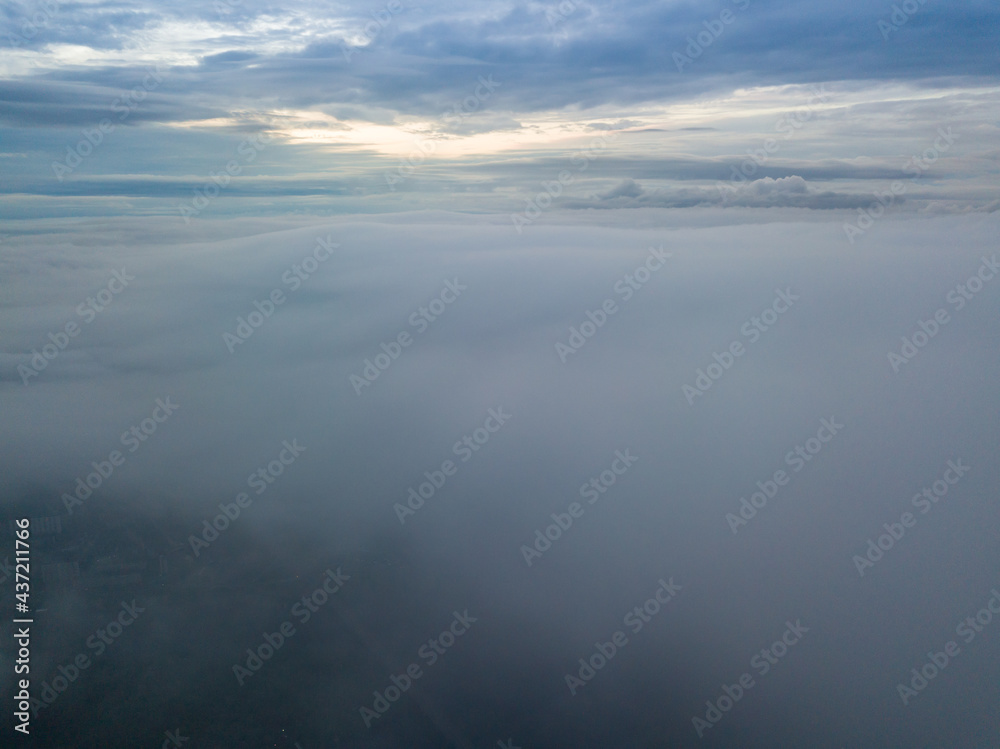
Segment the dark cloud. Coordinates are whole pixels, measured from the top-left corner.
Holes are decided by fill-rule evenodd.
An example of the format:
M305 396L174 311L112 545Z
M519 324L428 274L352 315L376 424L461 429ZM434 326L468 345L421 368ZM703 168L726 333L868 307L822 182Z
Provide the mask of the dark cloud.
M241 3L231 15L214 13L213 23L232 26L233 35L206 42L218 50L202 57L198 69L183 82L189 95L224 95L228 100L263 95L276 105L317 106L346 101L410 114L437 115L450 103L465 96L481 72L502 70L505 89L499 95L511 105L507 92L516 91L518 112L574 106L634 105L742 86L844 80L916 80L965 76L992 77L998 54L988 29L997 25L996 10L989 3L957 8L923 8L890 40L882 39L876 23L893 11L860 3L835 8L800 2L793 5L757 0L744 11L729 3L735 20L681 73L670 55L685 48L721 11L688 4L588 5L569 15L560 29L570 34L564 41L555 36L542 8L517 6L498 16L488 15L485 5L455 18L449 7L411 9L395 14L361 5L335 11L346 31L373 22L378 31L352 62L344 56L344 39L335 34L309 42L299 51L263 52L267 37L234 33L251 18L270 22L283 18L278 10ZM93 4L55 13L49 21L50 30L87 29L100 37L72 40L96 48L121 45L131 31L149 26L156 20L179 23L201 17L206 11L172 6L169 10L136 4L127 12ZM308 27L279 28L271 36L291 42ZM333 10L320 4L309 11L319 20L332 20ZM285 9L285 20L305 21L302 9ZM389 20L379 27L370 13L384 13ZM98 70L82 74L101 77Z

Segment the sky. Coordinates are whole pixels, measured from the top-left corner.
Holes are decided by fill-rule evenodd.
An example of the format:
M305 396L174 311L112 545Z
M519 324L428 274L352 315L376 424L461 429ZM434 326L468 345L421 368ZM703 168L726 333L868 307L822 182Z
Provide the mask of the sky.
M596 134L618 136L600 146L603 158L575 177L564 196L599 207L713 205L723 201L715 183L730 180L749 158L749 179L802 177L805 191L732 196L736 202L817 208L856 207L883 181L900 175L906 161L932 147L940 126L955 132L947 167L935 165L933 199L926 187L908 196L909 201L945 200L947 210L995 209L997 7L988 1L953 4L925 2L894 15L894 5L739 2L708 4L667 2L430 4L314 3L288 6L221 0L189 6L116 2L4 4L0 125L5 218L117 214L173 215L233 159L239 169L202 217L237 214L378 212L435 208L518 210L563 168L567 153L590 149ZM268 138L259 149L244 142L254 135ZM634 194L614 195L628 179ZM761 152L769 138L779 147ZM764 153L757 164L747 152Z
M39 747L781 747L995 747L1000 659L998 400L1000 9L994 3L613 2L492 3L175 3L5 2L0 16L0 608L0 637L14 642L16 521L31 518L30 671L16 671L18 650L0 648L0 687L11 745ZM27 718L13 714L19 688L29 690Z

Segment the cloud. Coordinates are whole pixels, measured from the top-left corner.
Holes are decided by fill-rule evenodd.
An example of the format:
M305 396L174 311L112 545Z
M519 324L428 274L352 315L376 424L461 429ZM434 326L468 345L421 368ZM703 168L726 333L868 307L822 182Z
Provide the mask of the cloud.
M750 182L745 188L750 192L759 196L781 194L804 194L808 192L808 187L806 181L797 175L776 179L766 177Z
M675 74L671 53L686 48L688 37L699 34L712 15L689 5L646 3L611 6L594 4L568 16L560 30L571 34L560 41L545 20L545 10L494 4L478 6L476 12L457 12L450 4L406 9L396 15L381 9L388 20L354 61L345 59L341 45L380 12L365 5L316 5L310 9L276 10L246 2L227 14L196 6L163 7L133 2L126 13L115 5L59 6L37 43L71 42L97 49L118 49L150 35L150 28L171 29L173 44L155 36L157 61L168 65L182 50L186 66L197 60L186 86L192 101L205 94L233 99L244 96L272 98L275 106L322 106L344 101L411 114L437 115L447 103L466 95L465 90L481 71L503 69L506 91L517 91L519 113L572 107L633 106L744 86L840 80L881 81L992 76L997 52L986 30L996 23L996 9L987 5L922 11L888 44L876 30L883 11L861 3L836 10L802 2L793 5L755 1L683 74ZM65 71L47 67L45 47L38 46L39 75L26 74L27 80L72 76L79 80L105 74L100 63ZM7 28L14 33L18 20L10 17Z
M997 587L996 465L997 265L999 118L996 2L900 4L862 2L574 0L405 3L394 0L12 2L0 7L0 284L1 520L60 516L60 537L32 522L33 601L46 622L32 637L33 696L68 686L31 726L46 746L157 745L176 731L198 746L678 746L860 746L877 734L888 745L988 746L999 730L989 638L962 641L959 664L901 708L898 689L933 655ZM76 653L114 630L108 622L124 597L147 610L76 678ZM344 568L344 590L318 604L323 577ZM12 611L14 584L0 551L0 605ZM973 466L957 486L938 480L950 460ZM914 497L943 499L911 524ZM459 637L449 623L472 617L475 625ZM809 630L792 649L781 633ZM370 731L359 709L379 710ZM858 554L877 565L859 577Z
M568 199L560 205L567 209L676 208L719 206L766 208L773 207L804 208L822 210L860 208L869 206L873 201L873 194L841 192L811 188L801 176L790 176L777 179L767 177L742 184L717 183L715 187L671 188L648 190L629 178L610 190L588 199ZM897 210L905 206L906 198L902 196L893 201Z
M603 200L609 200L620 197L633 198L641 197L645 191L638 183L631 179L625 179L617 186L611 190L599 196Z
M162 738L162 715L182 692L215 717L204 726L183 709L173 713L184 734L215 744L239 732L252 746L281 740L293 723L303 745L435 744L445 732L459 745L515 734L523 746L612 745L624 722L631 735L697 747L691 720L797 617L811 632L754 687L771 704L795 703L805 683L834 683L875 656L887 660L888 678L855 680L854 692L824 697L803 721L740 703L713 729L772 737L779 719L782 745L843 745L878 730L904 745L919 743L927 727L904 711L852 710L852 725L841 719L850 706L898 700L894 684L996 586L997 550L989 509L978 500L994 489L996 391L982 373L998 366L992 285L959 310L944 295L976 272L999 215L883 218L867 237L879 251L853 252L840 230L844 215L785 211L652 208L556 216L518 236L503 216L432 212L314 220L292 217L201 222L193 227L160 218L16 223L5 238L0 274L18 279L4 305L0 393L6 406L3 505L58 513L62 494L89 472L168 394L180 407L80 507L66 533L88 532L98 554L131 553L136 538L168 559L167 595L151 590L146 618L38 719L36 730L57 738L72 729L112 744L107 722L76 715L78 703L119 706L137 689L147 707L113 730ZM851 560L958 456L972 471L861 580ZM466 607L478 622L368 732L357 712L419 653ZM321 609L240 689L231 669L339 564L353 579ZM108 619L89 613L93 596L72 589L47 613L66 648L38 648L37 669L48 678ZM617 449L639 457L528 568L522 550L611 466ZM993 736L993 713L970 714L963 690L942 690L936 699L945 737ZM780 468L792 478L734 537L725 517ZM620 628L629 642L572 698L564 678ZM83 329L27 387L15 368L74 319ZM952 317L897 375L886 357L942 306ZM254 501L198 558L187 541L244 490ZM635 633L622 619L652 596L662 577L682 586L677 598ZM75 310L121 267L136 278L89 324ZM307 449L258 496L246 481L292 438ZM845 428L798 471L786 460L831 417ZM341 245L296 288L282 279L328 235ZM429 475L441 485L404 526L393 508ZM927 613L928 593L954 583L943 558L965 569L967 591ZM563 364L555 347L598 316L608 298L617 305ZM737 340L745 352L717 372L692 406L684 394ZM256 311L255 326L231 355L223 338ZM512 415L499 431L473 438L492 407ZM377 377L358 396L350 379L381 355ZM965 689L989 689L989 668L962 671ZM429 307L448 281L468 287L442 309ZM797 179L769 182L767 195L802 196ZM660 245L673 255L650 276L637 272ZM797 297L776 322L766 322L777 291ZM245 699L277 700L278 714L247 714ZM466 462L453 449L466 435L478 448ZM410 320L422 307L435 317L422 333ZM459 468L442 484L435 474L449 458ZM115 684L136 669L163 677ZM272 310L264 302L275 288L286 298ZM413 342L393 351L402 330Z

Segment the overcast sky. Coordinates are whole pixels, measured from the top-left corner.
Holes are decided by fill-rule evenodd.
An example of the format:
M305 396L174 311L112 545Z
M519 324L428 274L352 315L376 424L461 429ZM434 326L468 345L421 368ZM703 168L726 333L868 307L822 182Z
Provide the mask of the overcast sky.
M168 570L122 590L35 585L31 693L37 700L80 652L96 657L53 703L33 712L31 747L163 746L177 730L195 747L970 747L995 748L1000 694L1000 526L997 522L1000 348L998 12L997 4L738 2L474 3L148 4L98 2L5 3L0 18L0 498L3 518L60 516L67 541L38 546L37 565L78 559L86 581L102 560L130 560L139 537ZM123 598L145 609L98 658L87 640L117 615ZM9 706L15 693L13 651L0 648L0 693ZM264 663L251 654L290 621L295 630ZM14 577L2 577L0 600L12 612ZM5 535L0 560L14 557L13 536Z
M955 132L947 163L934 164L935 197L965 211L996 207L998 8L985 0L955 4L924 3L895 15L891 5L750 1L703 4L674 2L413 4L323 3L280 5L223 0L213 3L7 3L2 10L0 158L7 219L35 215L115 214L126 200L131 211L180 215L178 206L234 159L241 169L202 217L235 212L366 212L430 207L517 210L564 167L568 155L589 146L596 132L618 135L603 148L615 157L594 163L567 188L566 196L594 202L630 178L638 187L614 205L717 205L716 181L729 179L754 150L766 156L751 178L799 176L806 182L798 195L736 196L735 201L828 208L853 204L934 144L939 126ZM259 134L270 138L251 160L239 151L246 137ZM908 200L928 198L924 184ZM761 152L769 137L778 148Z

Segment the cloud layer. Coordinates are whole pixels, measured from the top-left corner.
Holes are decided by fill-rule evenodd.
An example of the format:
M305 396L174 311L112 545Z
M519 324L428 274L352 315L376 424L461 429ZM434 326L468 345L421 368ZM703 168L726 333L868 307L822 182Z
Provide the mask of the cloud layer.
M896 688L995 587L995 396L984 373L997 371L994 288L989 282L960 307L946 295L976 273L997 229L995 215L882 220L851 246L838 215L800 211L768 217L747 209L685 211L650 208L636 224L633 211L578 213L587 223L533 223L519 235L504 217L428 213L294 225L291 220L212 223L214 237L162 218L32 227L5 242L3 274L20 280L3 314L7 337L2 364L6 433L4 504L33 501L62 514L65 494L167 395L180 406L72 516L75 524L112 516L138 529L154 522L177 543L169 563L190 593L155 599L133 642L108 661L145 677L135 688L149 716L129 718L130 735L161 736L163 715L202 741L260 743L289 735L304 745L490 745L514 736L516 745L652 745L871 745L877 736L977 745L996 732L992 711L966 708L991 694L991 639L974 640L930 689L904 708ZM956 458L972 466L947 497L862 577L853 560ZM49 614L65 642L38 641L39 671L47 677L93 629L80 601ZM297 625L295 639L240 688L231 668L286 618ZM758 677L754 689L699 741L692 720L746 671ZM423 680L368 729L360 711L413 661L424 666ZM306 624L288 613L338 563L355 578ZM629 644L574 696L565 678L619 629ZM197 555L189 539L243 490L254 500L233 525ZM40 715L37 730L56 736L102 680L94 676ZM80 334L25 386L18 370L70 320L80 324ZM478 620L433 667L417 651L465 610ZM764 677L750 659L799 620L810 632ZM662 579L682 587L674 600L637 632L623 618L653 595ZM258 497L247 479L295 439L305 449ZM943 307L951 317L911 360L895 368L890 357ZM780 468L792 479L737 531L742 503ZM90 321L75 308L107 287L115 269L135 277ZM575 501L585 509L562 534L547 530ZM761 184L781 194L802 194L799 180ZM442 484L411 513L410 492ZM604 489L593 504L580 489L593 479ZM632 198L639 188L627 183L608 199ZM319 239L341 245L330 256L316 251ZM831 441L822 420L843 424ZM617 454L637 456L624 473ZM535 532L557 536L546 548Z

